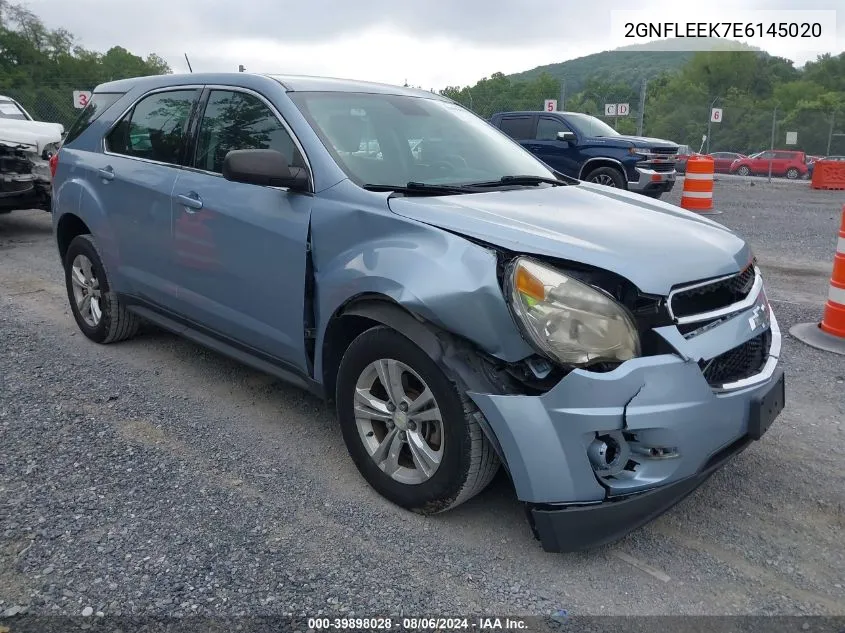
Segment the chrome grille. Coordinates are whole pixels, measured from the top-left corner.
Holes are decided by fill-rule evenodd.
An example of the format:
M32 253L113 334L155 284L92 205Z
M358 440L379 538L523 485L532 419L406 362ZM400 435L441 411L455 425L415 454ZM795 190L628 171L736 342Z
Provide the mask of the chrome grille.
M717 280L711 283L700 284L673 292L670 305L672 313L676 318L686 317L722 309L746 299L754 284L756 273L754 266L750 264L746 269L735 275Z

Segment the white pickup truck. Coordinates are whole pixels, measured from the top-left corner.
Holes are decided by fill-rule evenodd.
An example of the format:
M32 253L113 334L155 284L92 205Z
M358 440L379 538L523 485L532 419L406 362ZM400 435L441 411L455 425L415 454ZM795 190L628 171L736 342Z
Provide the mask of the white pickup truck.
M48 160L57 152L64 133L64 128L62 124L35 121L29 113L14 99L0 95L0 214L15 210L36 208L50 211L52 193L51 176Z

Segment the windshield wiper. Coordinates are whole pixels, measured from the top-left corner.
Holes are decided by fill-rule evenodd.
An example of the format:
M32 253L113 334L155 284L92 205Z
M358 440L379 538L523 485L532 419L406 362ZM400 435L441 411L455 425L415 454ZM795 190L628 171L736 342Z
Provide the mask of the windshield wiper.
M518 185L527 185L550 184L557 186L562 186L570 184L566 181L548 177L528 175L507 175L498 180L486 182L471 183L466 186L485 188L501 186Z
M411 181L403 185L366 184L362 187L371 191L386 191L411 194L464 194L474 192L474 187L459 185L440 185Z

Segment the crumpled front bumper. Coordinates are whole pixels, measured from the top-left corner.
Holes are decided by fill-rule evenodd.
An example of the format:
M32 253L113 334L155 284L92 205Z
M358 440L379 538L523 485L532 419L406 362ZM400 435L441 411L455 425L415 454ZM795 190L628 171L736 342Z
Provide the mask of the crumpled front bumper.
M713 472L760 434L751 426L755 404L779 387L782 393L782 374L777 368L781 334L773 313L769 325L773 341L764 371L732 390L715 390L706 380L699 365L701 347L707 347L716 356L746 341L755 333L748 329L748 313L742 313L724 325L688 341L673 327L658 331L680 353L636 358L608 373L573 370L552 389L541 396L469 394L481 410L510 473L519 499L527 504L535 533L548 551L572 551L612 542L667 510L704 482ZM629 467L606 477L591 460L590 447L599 437L617 436L625 446ZM760 306L768 303L761 293Z

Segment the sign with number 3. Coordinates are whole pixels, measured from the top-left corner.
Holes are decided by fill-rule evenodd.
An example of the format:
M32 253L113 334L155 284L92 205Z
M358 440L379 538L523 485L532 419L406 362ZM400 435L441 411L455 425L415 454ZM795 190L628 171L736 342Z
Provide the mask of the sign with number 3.
M78 109L84 109L89 104L91 97L92 93L89 91L73 91L73 99L74 107Z

